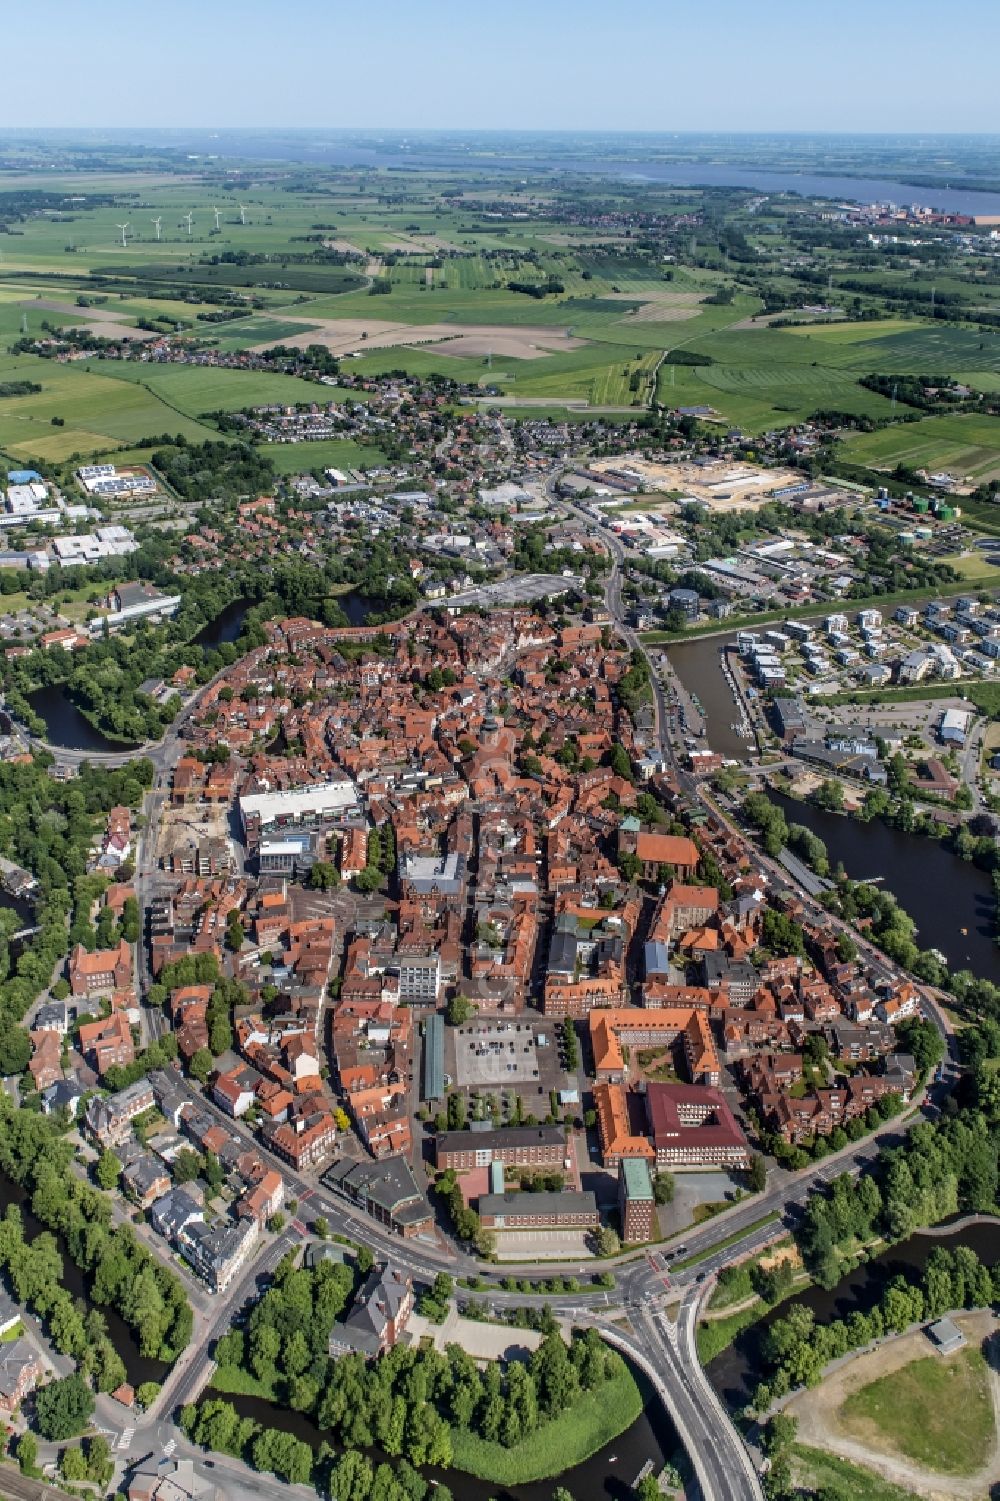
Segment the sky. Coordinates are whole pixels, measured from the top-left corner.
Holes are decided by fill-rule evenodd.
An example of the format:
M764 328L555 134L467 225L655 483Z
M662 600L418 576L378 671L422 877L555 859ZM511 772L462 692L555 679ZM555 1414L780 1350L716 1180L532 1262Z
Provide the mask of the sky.
M0 128L163 126L683 131L1000 132L995 86L1000 42L1000 4L991 0L686 0L504 0L503 4L455 0L174 0L37 0L15 5L3 6L4 81L0 96Z

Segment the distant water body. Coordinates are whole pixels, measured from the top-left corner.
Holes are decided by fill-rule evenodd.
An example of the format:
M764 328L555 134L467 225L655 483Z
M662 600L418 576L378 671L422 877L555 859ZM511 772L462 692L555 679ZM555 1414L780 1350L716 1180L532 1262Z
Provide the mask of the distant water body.
M368 139L355 141L332 135L265 131L138 132L139 144L165 146L191 154L331 166L406 169L464 169L471 173L494 171L508 173L566 172L599 175L680 187L734 187L769 193L788 192L863 203L888 202L905 205L916 203L945 212L980 214L1000 213L1000 193L944 186L921 187L887 179L776 171L721 162L662 163L636 156L574 154L570 151L519 155L505 152L500 140L495 154L457 149L443 139L440 146L424 144L409 150L388 134L384 147Z

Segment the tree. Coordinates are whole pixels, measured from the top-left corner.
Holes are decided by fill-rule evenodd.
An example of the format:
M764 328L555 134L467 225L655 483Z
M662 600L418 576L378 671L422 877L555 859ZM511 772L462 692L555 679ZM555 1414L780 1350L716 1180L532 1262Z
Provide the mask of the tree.
M95 1177L100 1186L107 1191L111 1191L116 1188L122 1171L122 1163L116 1155L108 1150L103 1150L95 1166Z
M763 1192L766 1186L767 1167L764 1157L754 1152L751 1156L748 1174L748 1182L751 1192L758 1193Z
M52 1441L58 1441L72 1437L86 1428L94 1409L94 1398L83 1377L76 1372L63 1378L54 1381L39 1391L36 1398L36 1415L38 1428L43 1437Z
M17 1440L16 1456L22 1473L31 1475L36 1468L37 1460L37 1441L34 1434L28 1429Z
M245 939L245 935L238 908L231 908L227 918L226 939L227 946L233 953L239 953L243 946Z
M214 1059L211 1051L205 1046L196 1051L189 1064L189 1072L192 1078L202 1085L206 1083L214 1068Z
M655 1204L662 1205L668 1204L673 1201L675 1190L675 1181L673 1175L666 1171L658 1171L655 1176L653 1182Z
M310 870L308 884L314 889L325 891L335 889L340 885L340 873L332 863L325 861L316 861Z
M0 1027L0 1074L5 1077L20 1074L26 1069L32 1052L31 1042L26 1031L20 1027L11 1025Z
M449 1025L460 1026L469 1021L476 1013L476 1006L464 995L458 994L449 999L446 1010L446 1020Z
M611 768L615 775L631 782L635 780L631 761L627 751L619 742L612 747L609 759Z
M155 1401L161 1389L160 1383L150 1380L140 1384L136 1389L136 1399L143 1410L148 1410Z

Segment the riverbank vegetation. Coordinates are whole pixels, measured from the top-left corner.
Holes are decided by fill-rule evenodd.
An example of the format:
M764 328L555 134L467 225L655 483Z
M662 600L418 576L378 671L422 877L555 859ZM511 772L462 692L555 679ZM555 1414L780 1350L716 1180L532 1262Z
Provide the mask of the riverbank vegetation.
M811 1279L798 1262L789 1238L743 1262L724 1267L719 1273L716 1286L708 1305L710 1317L700 1319L696 1333L697 1350L701 1363L706 1366L741 1334L765 1317L771 1310L810 1283Z
M791 1479L807 1494L828 1501L914 1501L912 1492L895 1485L876 1474L835 1455L795 1442L788 1452Z
M922 1275L910 1281L902 1273L892 1278L871 1310L856 1308L846 1317L819 1323L809 1306L798 1304L768 1328L761 1349L765 1379L758 1385L750 1405L758 1414L764 1414L774 1402L800 1386L817 1386L827 1365L848 1353L956 1308L988 1308L1000 1294L1000 1272L984 1266L972 1249L960 1246L953 1251L941 1245L932 1251Z
M361 1454L374 1448L414 1466L455 1466L508 1485L548 1477L576 1464L635 1421L644 1401L622 1357L604 1345L595 1330L575 1335L568 1346L559 1331L551 1328L527 1362L491 1363L482 1370L457 1344L444 1351L398 1345L370 1364L359 1354L329 1355L330 1335L354 1291L354 1272L342 1264L324 1263L314 1270L296 1269L289 1256L278 1267L274 1283L253 1311L246 1331L232 1329L217 1345L218 1389L267 1397L311 1419L336 1447ZM188 1434L211 1448L233 1443L261 1469L258 1431L230 1426L229 1415L204 1402L185 1409L181 1420ZM326 1490L334 1485L330 1455L320 1452L310 1474Z
M0 1171L28 1192L31 1211L49 1230L62 1237L68 1255L86 1276L89 1296L96 1305L114 1308L134 1332L141 1354L172 1362L188 1343L193 1331L193 1313L178 1275L155 1258L137 1238L131 1226L113 1223L111 1197L70 1173L73 1148L54 1119L14 1105L6 1094L0 1094ZM49 1308L38 1307L49 1320L57 1346L81 1361L87 1357L89 1339L86 1321L62 1286L62 1261L54 1241L43 1243L46 1275L56 1277L52 1291L36 1290L35 1264L39 1258L32 1246L24 1247L16 1208L9 1212L5 1241L0 1244L0 1259L5 1258L13 1279L20 1276L31 1301L48 1298Z

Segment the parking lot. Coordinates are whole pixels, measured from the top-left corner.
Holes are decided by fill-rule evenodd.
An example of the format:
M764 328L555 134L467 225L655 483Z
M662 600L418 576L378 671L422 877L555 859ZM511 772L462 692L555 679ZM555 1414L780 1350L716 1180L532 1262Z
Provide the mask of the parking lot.
M502 1261L546 1260L561 1261L592 1259L592 1253L588 1246L588 1233L581 1230L553 1230L539 1231L524 1230L496 1232L495 1237L497 1260Z

